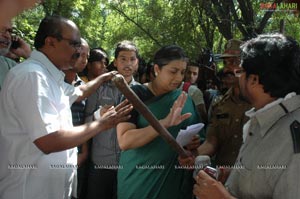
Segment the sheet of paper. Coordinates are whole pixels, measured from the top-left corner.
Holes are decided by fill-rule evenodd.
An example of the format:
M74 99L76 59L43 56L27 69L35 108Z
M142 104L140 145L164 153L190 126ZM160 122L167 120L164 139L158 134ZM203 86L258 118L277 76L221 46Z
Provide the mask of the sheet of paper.
M204 124L202 123L199 123L195 124L188 126L186 130L183 130L181 129L177 136L176 141L182 146L184 146L188 144L192 139L194 135L198 134L200 130L204 127Z

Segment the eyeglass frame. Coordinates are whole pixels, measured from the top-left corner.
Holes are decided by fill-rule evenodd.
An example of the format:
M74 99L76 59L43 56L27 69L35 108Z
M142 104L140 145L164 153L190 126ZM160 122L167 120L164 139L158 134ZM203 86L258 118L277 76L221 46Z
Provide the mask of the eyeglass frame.
M72 39L66 38L60 35L56 37L58 40L63 40L68 41L68 44L77 50L80 50L82 46L82 42L81 41L77 41Z
M235 77L241 77L241 75L245 72L247 71L241 67L239 68L237 68L233 70Z

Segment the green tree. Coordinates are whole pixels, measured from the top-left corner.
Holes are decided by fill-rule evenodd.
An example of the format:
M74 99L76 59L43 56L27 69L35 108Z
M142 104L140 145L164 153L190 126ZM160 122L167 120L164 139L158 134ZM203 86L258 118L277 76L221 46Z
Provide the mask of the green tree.
M285 21L285 33L299 39L299 16L293 13L283 12L267 12L260 9L261 0L180 0L176 1L172 0L87 0L46 0L39 6L24 13L16 18L15 22L17 29L24 34L25 39L32 43L37 28L40 21L45 15L58 14L71 19L77 24L81 31L82 35L89 43L91 47L102 47L107 50L112 55L117 42L125 39L134 41L139 48L141 55L147 60L151 59L157 49L164 45L171 44L177 44L183 47L191 59L196 59L203 50L205 48L213 49L214 52L221 53L223 45L227 39L234 38L247 38L251 37L257 33L270 32L278 32L280 21ZM276 3L282 0L275 0Z
M244 38L251 38L258 34L261 34L266 26L268 21L271 17L274 12L271 8L268 12L260 11L259 6L261 1L245 0L210 0L203 3L198 7L203 7L206 12L207 16L212 19L213 23L217 26L221 34L228 40L233 38L235 29L238 29ZM273 4L274 3L279 3L283 0L274 0ZM195 1L199 4L203 1Z

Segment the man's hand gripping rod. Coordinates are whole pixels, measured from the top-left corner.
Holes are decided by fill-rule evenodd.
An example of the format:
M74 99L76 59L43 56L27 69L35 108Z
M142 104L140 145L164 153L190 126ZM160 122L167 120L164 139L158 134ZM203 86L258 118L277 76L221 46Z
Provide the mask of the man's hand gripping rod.
M124 95L130 102L136 110L140 112L149 123L159 134L181 157L188 157L188 155L185 150L181 147L171 135L164 126L162 126L152 113L149 110L145 105L139 98L130 88L126 82L123 76L119 74L116 74L112 79L112 80L117 87Z

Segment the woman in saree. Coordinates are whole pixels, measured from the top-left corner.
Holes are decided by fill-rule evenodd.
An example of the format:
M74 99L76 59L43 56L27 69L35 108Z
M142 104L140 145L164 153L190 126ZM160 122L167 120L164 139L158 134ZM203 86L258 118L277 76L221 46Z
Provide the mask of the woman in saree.
M177 199L188 199L192 198L192 183L193 183L191 170L187 170L179 167L178 159L178 154L170 147L148 123L143 116L134 110L129 121L118 124L117 129L118 142L122 151L120 159L120 167L118 171L118 199L164 199L168 198ZM182 48L176 45L164 46L155 54L154 63L155 79L146 85L138 85L131 87L134 91L156 117L159 121L171 134L175 139L180 129L185 129L189 125L201 122L192 100L186 94L177 89L183 80L188 60ZM196 145L200 144L196 140Z

